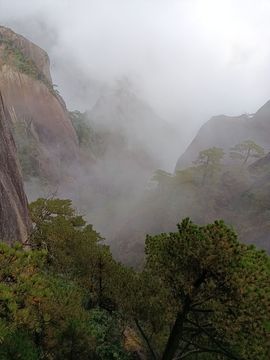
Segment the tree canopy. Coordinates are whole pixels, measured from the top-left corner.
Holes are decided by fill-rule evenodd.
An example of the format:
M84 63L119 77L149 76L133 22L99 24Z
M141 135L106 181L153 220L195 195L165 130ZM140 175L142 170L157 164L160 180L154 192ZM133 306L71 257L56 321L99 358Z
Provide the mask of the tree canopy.
M132 290L129 301L134 305L129 310L136 323L149 351L150 358L163 360L193 358L196 354L199 359L267 359L270 351L267 335L270 303L269 284L270 265L269 258L263 251L258 251L254 247L240 244L234 231L219 220L206 226L197 226L188 219L184 219L178 226L178 232L172 233L166 233L154 236L148 236L146 240L146 260L145 267L135 285L136 290Z
M223 158L225 154L223 150L223 149L217 147L213 147L208 149L207 149L200 151L200 152L197 159L194 163L202 168L203 172L202 183L202 185L204 185L207 178L212 178L216 172L220 169L221 161Z
M231 148L230 154L231 158L237 160L241 160L243 165L247 163L249 159L254 158L258 158L262 157L265 153L264 154L264 149L253 141L251 140L246 140L239 144L238 144Z
M240 244L233 230L220 221L204 226L195 225L188 217L178 224L178 231L145 237L145 263L140 272L116 262L101 237L73 208L70 200L50 199L39 199L30 205L34 228L26 250L20 245L10 246L0 243L0 359L45 360L69 359L128 360L141 358L158 360L187 359L206 359L265 360L269 359L269 322L270 294L269 288L270 260L266 253L254 247Z

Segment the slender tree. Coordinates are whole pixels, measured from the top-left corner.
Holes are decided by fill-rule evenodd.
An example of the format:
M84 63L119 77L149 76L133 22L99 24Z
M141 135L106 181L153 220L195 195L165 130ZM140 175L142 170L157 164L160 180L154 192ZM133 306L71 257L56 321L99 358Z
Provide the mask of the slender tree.
M245 140L245 141L232 147L230 153L230 157L233 159L242 161L242 165L245 165L252 158L259 158L263 156L265 152L264 153L264 149L253 141L251 140Z
M200 152L198 157L196 161L194 163L197 165L201 166L203 173L202 181L202 185L204 185L206 181L206 179L212 177L216 171L220 169L221 164L221 160L222 160L224 156L224 152L223 149L217 147L214 147L207 149Z

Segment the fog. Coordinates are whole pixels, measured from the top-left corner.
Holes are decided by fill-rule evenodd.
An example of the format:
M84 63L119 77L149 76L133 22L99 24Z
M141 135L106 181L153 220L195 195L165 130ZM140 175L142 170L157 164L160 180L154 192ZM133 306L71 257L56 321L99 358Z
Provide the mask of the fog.
M219 114L236 115L254 112L270 98L270 51L269 45L270 23L270 2L266 0L161 0L20 0L0 0L0 24L11 28L37 44L48 52L51 62L51 69L53 80L70 110L88 111L90 126L100 124L108 142L105 155L89 168L72 170L76 177L76 188L72 185L59 189L58 195L72 198L94 224L106 237L113 239L124 224L128 230L124 233L128 235L133 208L138 212L142 210L137 206L155 169L161 168L173 173L177 160L200 128L211 116ZM125 77L132 85L132 92L126 92L123 97L115 96L116 84ZM42 194L39 183L34 180L25 187L31 199ZM124 118L117 112L120 107Z
M47 50L51 58L53 78L69 107L83 110L91 105L101 83L113 82L115 78L126 74L135 83L139 93L153 106L157 113L165 119L176 124L181 134L181 142L184 148L190 141L200 125L213 115L222 113L237 114L254 111L269 98L269 29L270 2L266 0L177 0L76 0L45 0L0 0L0 22L23 34ZM79 74L84 80L83 90L78 85ZM89 86L88 79L92 80Z

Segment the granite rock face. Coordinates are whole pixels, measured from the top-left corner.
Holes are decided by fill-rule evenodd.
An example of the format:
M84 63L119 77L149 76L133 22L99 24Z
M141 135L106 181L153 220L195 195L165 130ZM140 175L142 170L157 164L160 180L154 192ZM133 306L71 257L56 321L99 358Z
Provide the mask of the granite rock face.
M10 128L10 117L8 111L4 106L2 94L0 92L0 240L8 243L12 243L16 241L23 242L27 240L30 228L30 223L27 202L23 187L22 177L19 168L16 156L16 149Z
M67 109L63 100L55 89L51 79L49 64L49 58L46 52L20 35L7 28L0 26L0 87L5 105L10 114L13 125L24 127L34 140L36 144L36 149L39 171L50 179L62 177L61 171L72 163L77 161L79 154L78 142L76 133L71 123Z

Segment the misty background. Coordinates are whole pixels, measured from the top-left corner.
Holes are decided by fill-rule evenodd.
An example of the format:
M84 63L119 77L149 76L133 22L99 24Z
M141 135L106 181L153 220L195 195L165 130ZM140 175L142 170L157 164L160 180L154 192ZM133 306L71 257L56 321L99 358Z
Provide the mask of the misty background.
M125 229L123 239L130 235L130 221L136 212L141 212L140 203L145 196L145 189L151 187L151 177L158 167L173 173L178 158L185 150L203 124L212 116L218 114L237 115L254 112L270 98L270 52L269 48L270 26L270 3L266 0L219 0L76 0L25 0L0 0L0 23L21 34L47 51L51 61L51 70L53 81L66 103L69 110L87 111L87 117L93 129L106 143L102 157L88 168L71 170L72 175L76 177L76 187L72 182L57 190L57 195L70 198L104 236L112 240ZM34 180L25 184L30 200L41 195L40 184ZM134 225L133 237L137 230Z
M179 134L179 144L178 149L181 153L202 124L212 115L225 113L231 115L253 112L269 98L270 88L269 47L270 27L269 23L270 3L266 0L223 0L172 0L168 1L156 0L91 0L79 0L75 2L67 0L25 0L0 0L0 20L1 24L12 28L48 51L51 61L51 68L54 81L70 109L88 110L95 102L101 87L105 84L110 84L123 75L128 76L135 86L139 95L147 101L162 118L176 126ZM173 154L168 152L168 169L173 169L179 153Z

